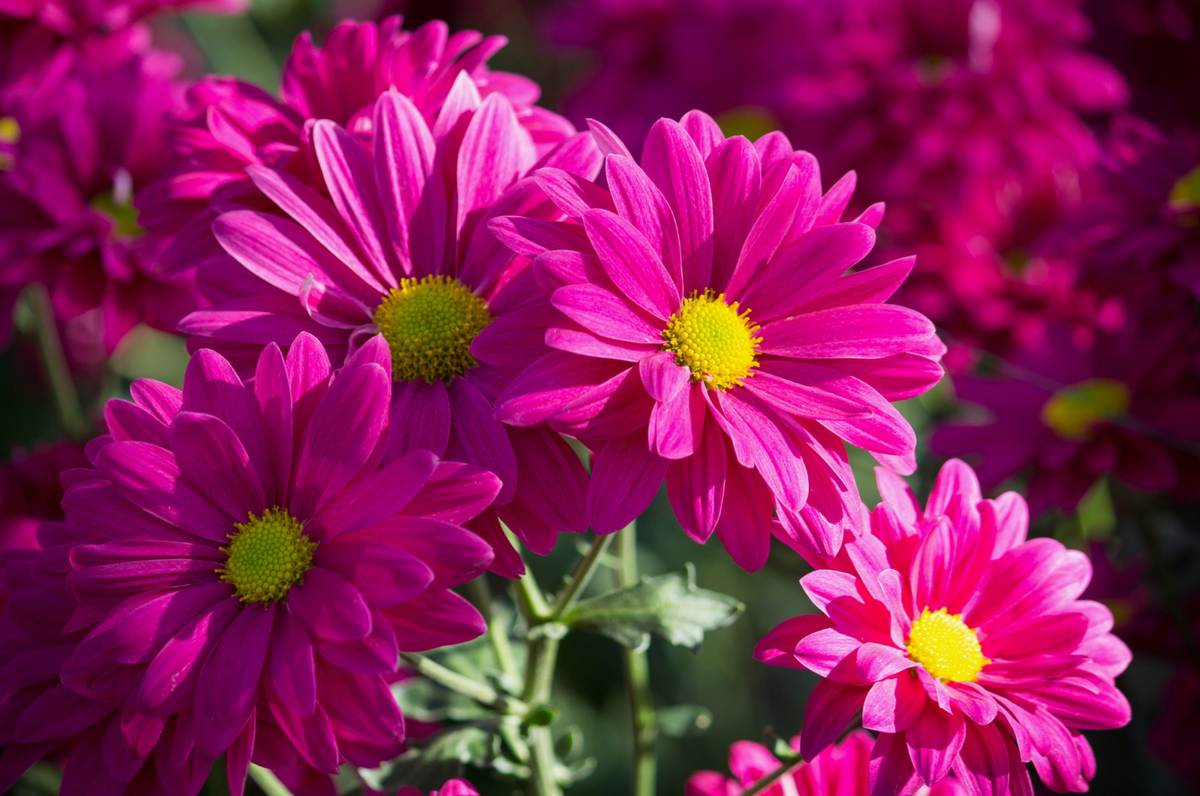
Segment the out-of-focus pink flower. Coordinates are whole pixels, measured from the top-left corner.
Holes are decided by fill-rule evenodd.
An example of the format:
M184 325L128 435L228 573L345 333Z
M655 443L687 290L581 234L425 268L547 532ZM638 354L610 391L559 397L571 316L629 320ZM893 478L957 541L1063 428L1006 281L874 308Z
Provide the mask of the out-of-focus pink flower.
M1130 706L1113 682L1131 660L1128 648L1111 633L1112 615L1102 604L1079 599L1092 574L1086 556L1047 538L1027 540L1028 510L1015 492L984 501L973 471L960 461L945 464L924 508L894 473L877 469L882 501L859 536L848 543L837 561L802 578L801 585L820 613L798 616L779 625L758 644L755 657L770 664L810 670L822 677L807 703L800 751L811 760L861 714L863 727L878 732L871 771L872 793L901 793L920 785L934 786L952 772L971 793L1033 793L1025 763L1032 762L1043 782L1056 791L1083 791L1095 772L1095 758L1081 731L1118 728L1130 720Z
M205 11L234 13L244 10L249 0L0 0L0 21L5 17L32 22L66 36L113 32L127 28L136 22L159 11L172 10Z
M71 442L60 442L36 448L29 452L15 450L10 461L0 466L0 552L11 549L30 550L36 549L36 530L43 521L62 519L61 501L63 490L59 477L63 471L86 464L82 446Z
M576 132L565 119L536 105L540 90L534 82L516 74L490 70L485 64L507 41L501 36L485 37L473 30L450 33L444 22L430 22L412 31L403 30L401 17L391 17L379 23L345 21L331 31L323 47L317 47L307 33L297 40L284 68L280 100L257 87L231 78L209 77L190 87L188 109L176 120L171 137L178 161L173 174L137 197L142 222L152 235L172 242L162 258L171 270L185 271L220 253L209 231L217 208L252 205L257 192L244 170L249 166L267 166L304 180L321 180L311 147L311 122L322 118L335 122L369 145L376 98L394 88L410 100L429 127L443 136L463 109L453 104L467 96L458 79L463 75L483 100L496 93L506 98L540 156ZM453 102L444 115L440 112L448 101Z
M850 173L822 194L818 162L776 132L752 144L744 137L725 138L711 117L694 110L678 122L664 118L650 128L639 165L611 131L597 123L592 130L607 156L604 187L583 182L555 168L541 169L533 178L567 217L554 224L519 216L497 219L492 229L517 252L535 258L535 272L556 311L546 319L545 343L554 350L533 362L500 396L499 417L520 426L550 425L585 442L594 452L588 504L592 527L601 534L616 531L644 511L663 483L684 531L701 543L715 532L740 567L755 571L767 561L772 530L807 556L833 555L841 544L841 525L860 505L842 441L863 447L889 466L912 472L915 433L890 402L921 394L940 378L943 347L926 317L886 302L914 265L910 257L847 274L872 249L883 209L876 204L855 220L841 220L855 185ZM495 326L478 341L482 350L503 350L509 343Z
M1193 496L1200 494L1199 458L1200 430L1195 421L1200 408L1200 374L1195 355L1200 341L1191 301L1177 292L1171 301L1165 296L1147 304L1108 330L1094 330L1084 337L1060 326L1052 329L1044 344L1020 351L997 376L960 375L953 380L958 399L986 410L986 419L954 421L937 429L931 441L933 450L944 455L960 456L976 463L981 480L991 489L1014 475L1028 475L1028 498L1035 514L1053 508L1071 511L1099 477L1109 474L1137 488Z
M28 573L69 585L73 607L64 623L60 599L40 606L24 600L13 613L23 631L1 634L0 742L6 745L0 790L9 787L25 766L56 750L69 752L62 793L136 792L155 784L166 793L196 794L217 758L226 755L230 790L240 796L250 760L272 769L294 792L324 791L342 763L371 767L400 753L405 736L403 718L388 686L401 651L420 651L470 640L485 628L478 611L451 589L483 573L493 557L489 547L461 526L489 505L501 486L492 474L417 450L380 468L380 454L389 431L391 379L387 346L381 337L367 343L336 373L319 341L302 334L285 358L275 345L263 349L252 382L243 383L226 360L209 350L192 357L182 390L147 380L133 383L133 401L111 401L105 410L109 434L88 443L89 467L68 473L64 523L41 527L42 551ZM48 648L26 641L49 628L63 635Z
M132 203L134 191L162 175L168 156L164 138L166 118L178 105L177 58L149 48L145 30L133 29L106 38L92 38L62 50L39 70L36 82L0 94L0 154L0 257L4 262L0 291L6 310L0 336L11 331L11 304L24 285L38 281L48 288L57 319L66 326L66 337L100 341L110 353L130 329L140 321L169 331L194 302L194 292L186 280L165 277L156 269L157 247L140 233Z
M395 796L479 796L478 792L471 783L463 779L453 779L448 781L440 788L434 791L426 792L414 787L402 787Z
M190 314L179 326L199 344L214 345L245 359L268 341L286 347L300 329L318 336L339 362L378 332L391 346L395 392L393 429L385 455L390 458L420 447L476 465L499 475L504 486L497 502L499 516L538 554L548 554L561 530L582 531L587 522L583 507L586 473L568 444L550 429L508 429L493 416L496 396L525 364L544 351L542 319L549 310L528 265L497 242L486 226L489 218L508 213L527 213L544 223L560 214L523 175L535 165L559 167L581 181L595 173L600 158L588 134L576 134L539 159L536 145L507 96L496 92L482 99L469 73L460 71L448 98L432 125L409 97L390 89L374 104L366 143L331 120L316 121L311 130L316 189L285 172L253 164L246 171L263 210L229 209L218 214L212 227L221 252L201 266L198 279L214 306ZM474 525L497 549L496 571L514 577L523 569L493 514ZM483 350L483 337L501 342Z

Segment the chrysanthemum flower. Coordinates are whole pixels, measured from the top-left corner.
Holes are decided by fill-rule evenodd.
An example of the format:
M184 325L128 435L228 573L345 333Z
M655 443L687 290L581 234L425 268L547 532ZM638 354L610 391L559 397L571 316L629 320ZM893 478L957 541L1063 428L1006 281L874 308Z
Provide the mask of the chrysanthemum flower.
M7 17L33 22L66 36L85 35L91 33L106 33L126 28L141 19L159 11L171 9L186 9L190 11L237 12L245 8L248 0L5 0L0 7L0 19Z
M82 447L78 443L63 441L39 447L31 451L14 451L10 460L0 466L0 557L7 550L36 550L36 532L42 522L61 519L61 500L63 492L59 477L64 470L82 466L86 463Z
M988 376L961 375L953 380L958 399L986 410L986 418L966 418L938 427L930 441L934 450L944 455L961 456L977 464L982 482L991 489L1015 475L1028 475L1028 497L1035 515L1053 507L1071 512L1097 479L1108 474L1135 487L1150 491L1174 490L1183 495L1200 495L1200 430L1195 422L1195 409L1200 398L1200 373L1193 361L1198 338L1192 301L1177 293L1173 300L1160 296L1112 330L1099 330L1084 340L1062 327L1052 327L1044 345L1021 350L1000 374Z
M1025 763L1032 762L1044 784L1057 791L1083 791L1094 774L1095 760L1082 731L1117 728L1130 721L1130 706L1113 682L1131 660L1128 648L1110 632L1113 616L1102 604L1079 599L1092 573L1086 556L1049 538L1027 539L1028 510L1015 492L984 501L973 471L953 460L941 469L924 510L896 475L879 469L879 487L884 499L871 516L870 527L847 544L838 563L805 576L800 582L820 613L797 616L776 627L757 645L756 658L770 664L807 669L823 677L807 702L801 751L810 760L860 714L863 727L880 733L871 758L872 793L900 793L919 785L936 785L952 772L969 793L1033 793Z
M396 796L479 796L477 790L467 781L463 779L453 779L448 781L440 788L431 792L426 792L414 787L402 787Z
M601 534L618 530L646 508L666 478L668 495L686 533L702 543L715 531L736 561L750 571L766 562L775 510L782 537L809 556L835 554L841 542L841 523L858 501L842 440L868 449L882 462L911 473L915 440L911 427L889 402L923 393L941 376L937 360L944 350L928 320L911 310L884 303L912 269L911 257L847 274L872 248L883 207L874 206L855 221L840 221L855 184L851 173L822 195L817 161L774 133L753 144L743 137L725 138L710 117L693 111L679 123L663 119L652 128L639 166L606 128L594 128L607 156L604 187L583 183L551 167L534 176L568 218L553 224L520 216L497 220L492 227L515 250L530 256L557 312L547 320L546 343L554 350L534 362L500 397L499 417L525 427L545 422L584 441L594 452L588 504L593 527ZM494 351L505 343L484 333L478 347Z
M213 230L224 252L204 265L198 279L215 306L189 315L179 328L236 354L272 341L285 347L299 329L321 338L337 362L379 332L390 346L395 389L392 430L385 455L390 458L417 447L489 469L502 479L498 513L537 553L548 553L559 530L583 530L585 474L576 454L549 429L509 430L493 417L494 397L522 365L544 350L540 320L545 306L528 270L491 236L484 222L498 212L550 213L554 208L521 176L538 161L535 146L508 99L499 93L482 100L470 78L463 73L435 123L429 125L411 100L395 91L383 94L373 108L373 142L368 148L332 121L317 121L311 135L322 185L317 191L282 172L255 165L246 170L271 210L231 210L218 215ZM587 176L598 160L588 136L580 133L553 150L539 162ZM518 575L522 566L491 515L474 526L497 548L497 572ZM474 343L484 331L503 342L482 353Z
M167 156L164 140L165 117L176 107L178 58L149 49L145 31L134 29L110 37L93 38L59 53L34 90L23 91L15 108L0 108L0 194L0 301L8 310L0 321L0 340L10 329L12 300L27 283L41 282L48 288L57 318L65 324L68 345L77 337L92 345L99 340L109 353L138 321L169 330L194 302L194 292L186 281L165 278L156 267L157 248L142 236L131 203L133 191L163 174Z
M866 796L870 791L868 786L869 768L874 741L868 733L857 731L847 736L842 742L828 746L813 759L800 764L759 793L765 796ZM732 779L716 771L700 771L689 777L685 789L685 796L739 796L783 765L764 745L749 741L737 741L729 749L729 770L734 775ZM947 778L932 789L928 789L919 796L955 796L963 792L952 778ZM800 735L790 740L791 749L798 753L800 749Z
M390 429L390 360L382 337L366 343L335 376L321 344L302 334L285 359L276 346L264 348L252 383L244 383L225 359L208 350L192 357L182 391L152 381L133 384L134 402L112 401L105 412L110 433L87 448L94 468L70 472L64 503L67 529L58 543L43 537L45 567L68 564L67 580L78 602L63 631L86 633L60 657L62 689L46 699L11 685L4 702L12 722L8 741L25 747L78 735L85 719L56 713L62 699L95 703L120 715L96 742L75 746L70 764L119 784L157 775L169 793L195 793L200 784L191 775L226 754L231 788L239 795L249 761L271 768L293 789L324 782L344 763L371 767L400 753L404 737L404 720L387 686L401 651L418 651L468 640L484 630L482 617L450 589L484 572L493 554L478 537L460 526L488 506L500 488L495 476L469 465L441 461L419 450L378 467ZM23 672L40 672L47 662L39 657Z
M174 173L137 197L142 222L152 234L173 242L162 258L168 268L185 271L217 254L210 230L214 207L252 203L256 192L244 169L252 164L272 167L320 185L320 174L311 158L310 123L318 119L330 119L369 143L376 98L392 88L409 98L429 126L435 129L443 104L451 102L453 116L465 94L460 78L471 84L482 98L498 93L508 99L520 125L528 134L540 155L576 132L565 119L536 105L540 88L520 75L489 70L485 64L507 41L501 36L484 37L476 31L449 32L445 23L433 20L412 31L402 30L402 17L392 16L379 23L344 21L331 30L324 47L316 47L307 32L297 40L283 70L279 100L254 85L230 78L208 77L191 86L187 111L180 114L171 131L177 162Z

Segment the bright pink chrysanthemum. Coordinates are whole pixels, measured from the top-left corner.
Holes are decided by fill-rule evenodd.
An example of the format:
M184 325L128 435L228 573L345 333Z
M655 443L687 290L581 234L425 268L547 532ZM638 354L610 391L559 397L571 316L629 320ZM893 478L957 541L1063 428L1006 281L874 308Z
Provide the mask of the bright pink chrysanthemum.
M402 29L402 17L394 16L379 23L346 21L332 29L323 47L316 47L307 33L298 38L284 69L279 100L252 84L230 78L208 77L191 86L187 112L181 114L172 131L178 163L173 174L137 197L141 220L151 234L173 241L162 259L171 270L187 270L216 253L210 232L214 208L252 204L256 193L244 170L248 165L268 166L319 185L321 176L311 158L310 123L328 118L369 144L376 98L391 88L408 97L430 128L446 133L437 123L458 117L459 103L470 99L460 83L465 79L483 99L497 93L508 99L519 123L541 155L576 132L565 119L538 106L539 86L520 75L489 70L485 64L507 41L501 36L484 37L473 30L450 34L444 22L432 21L412 31ZM451 106L446 115L440 112L447 102Z
M247 0L4 0L0 5L0 20L6 17L32 22L66 36L86 35L92 33L107 33L126 28L143 18L162 10L185 8L190 11L239 12L247 6Z
M0 107L0 258L0 303L7 309L1 321L0 340L10 331L12 302L23 287L35 281L47 286L58 320L65 324L70 354L99 341L108 354L138 321L169 330L194 302L191 286L178 279L167 279L156 269L157 247L141 235L131 203L134 190L163 175L168 155L164 142L165 118L181 99L174 79L180 64L175 56L150 49L145 30L133 29L110 37L94 38L61 51L37 72L39 80L14 94L0 92L0 103L12 102L12 108Z
M1110 474L1139 489L1200 495L1200 431L1194 419L1200 402L1200 374L1193 355L1199 342L1192 301L1178 291L1172 299L1160 294L1110 330L1096 330L1086 339L1059 326L1052 327L1044 344L1020 351L998 376L961 375L953 380L958 399L986 410L987 418L966 418L938 427L930 441L935 451L948 456L960 456L977 464L981 480L990 490L1014 475L1028 475L1028 498L1035 515L1054 507L1071 512L1099 477Z
M923 510L899 478L882 469L877 472L883 501L870 517L870 527L848 542L837 561L804 577L800 582L820 613L797 616L776 627L758 644L755 657L767 663L809 670L823 677L807 702L801 749L810 760L860 714L863 727L880 733L871 758L872 793L901 793L920 784L934 786L952 772L969 793L1033 794L1026 763L1032 762L1043 782L1055 791L1083 791L1095 771L1095 759L1081 731L1118 728L1130 720L1130 706L1113 682L1131 660L1128 648L1111 633L1112 615L1104 605L1079 598L1092 574L1087 557L1049 538L1027 539L1028 509L1015 492L985 501L972 470L953 460L943 467Z
M839 743L828 746L813 759L802 763L759 792L764 796L869 796L869 768L874 741L868 733L856 730ZM685 796L739 796L783 765L763 744L748 741L737 741L729 749L729 768L733 779L714 771L700 771L689 777L685 789ZM919 796L957 796L964 792L951 777ZM789 745L795 753L800 751L800 736L794 736Z
M500 489L496 476L469 465L442 461L420 450L378 467L390 430L390 357L382 337L366 343L335 376L320 342L303 334L285 358L275 345L263 350L252 382L244 383L226 360L209 350L192 357L182 391L156 382L135 382L132 402L112 401L105 410L109 433L87 447L94 468L68 472L64 526L44 526L41 555L32 573L63 568L76 602L54 655L30 653L19 643L4 658L16 674L5 673L1 742L19 754L67 747L70 753L63 793L93 793L99 781L116 793L128 783L157 778L168 793L196 793L215 759L226 754L231 790L240 795L249 761L271 768L293 789L324 783L345 763L369 767L400 753L405 724L389 688L401 651L418 651L468 640L484 630L479 612L450 589L483 573L493 556L486 544L460 526L486 508ZM25 622L51 620L33 608ZM115 713L119 720L93 723Z
M398 791L397 796L479 796L478 792L468 781L461 779L454 779L448 781L435 791L427 792L414 787L403 787Z
M273 341L284 347L302 329L324 341L337 361L379 332L391 346L395 391L393 428L385 455L390 458L417 447L484 467L500 476L504 486L497 502L499 516L539 554L549 553L559 530L582 530L586 525L583 504L586 476L577 455L550 429L508 429L492 416L495 396L523 364L543 351L541 319L546 307L527 264L498 243L486 227L487 219L499 213L527 212L548 217L556 210L522 175L534 165L558 166L585 177L595 171L599 158L588 134L577 134L539 160L532 139L503 93L482 98L464 72L432 125L410 99L395 91L384 93L374 107L370 147L332 121L318 121L311 130L320 191L281 171L253 165L246 170L269 209L221 212L212 226L223 252L203 265L198 280L214 306L188 315L179 329L238 354ZM497 548L497 572L519 575L522 566L491 514L474 526ZM481 333L500 342L481 352L475 342Z
M840 221L855 180L849 173L822 196L817 162L774 133L753 144L741 136L726 139L710 117L693 111L679 123L663 119L650 130L639 166L608 129L596 124L595 133L607 155L604 187L582 182L558 169L544 168L533 178L568 218L556 224L516 215L492 223L499 237L523 255L536 257L534 269L557 312L547 319L546 343L554 350L534 362L500 397L499 417L524 427L546 422L594 449L588 505L593 528L604 534L619 529L647 508L665 478L669 498L686 533L701 543L715 531L735 560L748 571L761 567L767 558L774 510L780 536L808 556L837 553L843 518L859 504L842 440L872 451L883 463L911 473L915 435L890 402L923 393L942 375L937 361L944 350L928 320L911 310L885 303L914 266L911 257L847 274L872 248L883 206L874 206L854 221ZM483 350L502 350L505 339L485 334L478 343Z

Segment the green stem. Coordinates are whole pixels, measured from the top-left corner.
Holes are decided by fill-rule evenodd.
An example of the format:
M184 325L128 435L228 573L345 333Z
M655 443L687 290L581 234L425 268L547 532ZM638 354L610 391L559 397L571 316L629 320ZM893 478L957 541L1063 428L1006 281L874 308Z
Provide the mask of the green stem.
M547 726L530 726L528 732L531 754L530 760L531 778L528 784L531 796L561 796L561 789L557 780L557 762L551 729ZM549 704L551 697L559 640L543 635L530 644L524 698L534 704Z
M565 587L555 600L549 611L550 620L560 619L576 602L594 575L598 564L611 544L614 534L596 535L584 558L578 563Z
M64 430L72 437L81 438L87 434L87 423L75 385L73 381L56 325L53 309L46 288L40 284L31 284L26 292L28 304L32 312L35 332L39 353Z
M779 780L804 764L804 759L794 759L796 760L785 761L776 769L749 788L743 791L742 796L754 796L765 791Z
M627 650L623 651L632 726L633 746L633 772L635 796L653 796L656 791L656 756L657 722L650 686L648 658L645 650ZM624 587L635 585L638 579L636 524L632 523L619 533L619 555L620 559L619 584Z
M485 575L470 582L468 587L473 601L486 618L487 624L487 637L496 657L506 688L512 688L519 678L519 674L507 630L494 610L491 591Z
M402 661L422 675L444 687L468 697L503 714L524 716L529 711L528 706L520 700L501 693L489 685L462 675L424 656L413 653L400 653Z
M250 764L248 771L249 776L267 796L291 796L289 789L269 770L255 764Z

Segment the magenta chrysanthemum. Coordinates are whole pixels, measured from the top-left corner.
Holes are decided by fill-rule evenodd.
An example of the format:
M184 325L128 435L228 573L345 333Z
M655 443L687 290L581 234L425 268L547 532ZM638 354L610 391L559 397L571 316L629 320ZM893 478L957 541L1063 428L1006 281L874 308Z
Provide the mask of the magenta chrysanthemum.
M837 563L805 576L800 582L820 614L796 616L775 628L757 645L756 658L770 664L807 669L822 677L806 706L801 752L808 760L839 736L848 722L861 713L862 726L878 732L871 770L872 793L899 793L920 785L937 785L952 771L969 793L1033 793L1025 763L1032 762L1043 782L1055 791L1083 791L1095 771L1095 759L1081 731L1118 728L1130 720L1130 706L1113 682L1131 660L1128 648L1111 633L1112 615L1101 603L1078 599L1092 575L1087 557L1049 538L1027 539L1028 510L1015 492L984 501L973 471L953 460L941 470L924 510L896 475L879 470L879 487L884 500L871 516L870 527L847 544Z
M594 449L588 513L597 532L613 532L644 511L666 477L668 495L685 531L699 542L716 532L738 564L751 571L764 565L775 511L781 537L811 557L837 553L844 517L856 512L858 498L842 442L860 445L889 465L911 473L915 435L890 402L923 393L942 375L937 360L944 350L927 318L885 302L913 267L911 257L846 275L872 249L883 206L874 206L853 222L840 221L854 187L851 173L822 195L817 161L774 133L753 144L743 137L725 138L710 117L693 111L681 123L659 120L647 137L640 166L608 129L596 124L595 133L607 155L604 187L585 183L557 169L543 168L533 178L568 218L560 223L519 216L494 221L493 229L513 249L530 257L557 313L547 320L546 343L554 350L534 362L502 395L498 408L502 419L525 427L546 422Z
M311 133L321 189L310 188L285 172L252 165L246 172L272 210L228 210L212 225L223 252L200 269L199 282L215 306L190 314L179 328L240 355L270 341L286 346L299 329L313 333L340 359L379 332L390 346L395 390L393 430L384 455L389 459L414 448L430 449L496 472L504 485L497 502L499 514L536 553L548 553L559 530L582 530L585 474L576 454L549 429L509 430L493 417L494 396L522 365L544 350L540 320L545 302L533 286L532 272L489 234L485 220L498 213L528 212L549 217L554 209L529 183L518 180L535 162L587 176L599 161L587 134L578 134L538 160L534 143L508 99L500 93L482 99L469 75L462 73L432 126L409 98L391 90L374 105L370 147L331 121L317 121ZM474 526L497 548L497 572L516 576L522 567L491 514Z
M478 792L468 781L461 779L454 779L448 781L435 791L426 792L414 787L402 787L396 796L479 796Z
M23 286L36 282L47 286L59 321L66 323L69 348L100 344L110 353L135 323L144 322L169 330L195 301L187 281L168 279L157 270L157 247L142 237L131 202L134 191L160 176L165 169L164 121L180 98L174 77L180 66L177 57L149 49L145 30L135 29L63 49L34 73L21 76L31 84L14 93L0 92L0 258L5 263L0 279L0 306L5 307L0 340L8 333L12 301Z
M10 17L38 24L66 36L85 35L91 33L106 33L125 28L158 11L170 9L185 9L192 11L238 12L246 7L248 0L6 0L0 7L0 18Z
M62 792L71 794L155 784L170 793L196 793L215 759L226 754L230 788L239 795L249 761L271 768L294 789L335 774L342 763L371 767L400 753L405 724L388 686L400 653L467 641L483 631L483 620L473 606L450 590L485 571L493 552L462 525L488 507L500 488L496 477L470 465L440 461L428 451L415 451L378 467L390 428L390 360L382 337L366 343L335 376L319 342L302 334L285 358L275 345L263 349L252 383L243 383L226 360L209 350L193 356L182 391L152 381L133 384L134 402L112 401L105 410L109 433L88 445L93 468L69 472L62 529L47 526L32 574L60 569L77 602L64 624L52 611L22 601L19 622L47 623L65 634L51 655L19 643L6 655L0 741L18 758L70 750Z
M216 254L210 231L213 208L251 203L256 191L244 172L248 165L267 166L319 184L321 179L308 153L311 147L309 124L316 119L329 119L369 142L376 98L392 89L408 97L428 125L442 136L448 131L437 123L456 119L472 93L484 98L497 94L507 98L520 126L541 155L576 132L565 119L536 105L540 88L531 80L514 74L489 70L485 64L507 41L501 36L484 37L473 30L450 34L445 22L432 21L412 31L402 30L402 18L394 15L379 23L344 21L331 31L323 48L315 46L307 33L298 39L284 68L279 100L254 85L227 78L205 78L190 88L188 113L182 114L174 130L174 145L179 161L174 174L137 197L143 223L152 234L173 241L163 260L173 270L187 270ZM464 81L475 89L468 94Z

